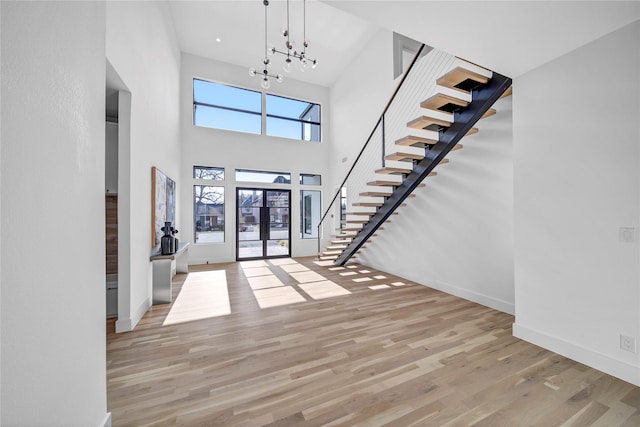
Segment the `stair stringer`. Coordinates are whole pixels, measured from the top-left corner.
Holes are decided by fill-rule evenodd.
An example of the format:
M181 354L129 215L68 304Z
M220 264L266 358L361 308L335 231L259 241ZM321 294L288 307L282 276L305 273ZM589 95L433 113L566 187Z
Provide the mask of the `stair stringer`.
M362 228L334 262L337 265L344 265L392 214L467 133L482 117L511 85L511 78L493 72L493 77L487 85L472 94L472 100L468 107L462 111L455 113L453 123L447 130L440 132L438 142L426 151L425 158L417 163L400 186L396 187L393 193Z

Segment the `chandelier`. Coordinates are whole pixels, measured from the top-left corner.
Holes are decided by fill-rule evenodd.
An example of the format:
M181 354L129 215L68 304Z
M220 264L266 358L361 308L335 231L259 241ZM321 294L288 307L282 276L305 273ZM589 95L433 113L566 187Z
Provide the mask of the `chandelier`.
M257 70L254 68L250 68L249 73L252 76L260 75L262 79L261 82L261 87L268 90L271 86L270 78L275 78L278 83L283 82L283 76L279 74L273 74L268 71L271 67L271 62L267 54L267 8L269 4L269 0L262 0L265 7L264 11L265 20L264 29L265 33L264 44L265 42L263 64L262 66L263 70L261 71Z
M289 0L286 1L287 15L287 26L281 31L284 38L284 45L287 50L279 50L274 46L267 47L267 8L269 4L269 0L262 0L265 7L265 55L263 61L262 73L254 68L250 68L250 75L255 76L259 74L262 78L261 86L266 90L271 86L269 78L275 78L278 82L282 82L283 78L281 74L274 74L270 73L271 61L268 57L268 54L272 55L279 54L285 56L285 60L283 66L284 72L291 73L293 60L298 60L299 70L303 72L310 68L316 68L318 61L308 57L306 53L310 43L306 36L306 0L303 0L303 48L299 51L296 50L295 43L291 38L290 23Z

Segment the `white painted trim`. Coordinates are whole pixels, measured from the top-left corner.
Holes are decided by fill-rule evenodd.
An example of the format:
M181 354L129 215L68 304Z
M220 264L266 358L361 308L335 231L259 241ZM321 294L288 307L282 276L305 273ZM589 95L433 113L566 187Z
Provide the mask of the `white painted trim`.
M132 331L147 311L151 306L151 299L147 297L134 313L133 318L128 318L118 319L116 322L116 333Z
M490 296L474 292L445 283L436 281L429 281L429 283L422 285L468 300L491 308L508 314L515 315L515 305L506 301L494 298Z
M102 427L111 427L112 425L111 414L109 411L105 416L102 423L99 425Z
M636 366L600 353L565 340L519 324L513 323L513 336L539 346L606 373L640 387L640 369Z
M130 318L120 318L116 321L115 326L115 331L116 333L127 332L132 330L132 322Z

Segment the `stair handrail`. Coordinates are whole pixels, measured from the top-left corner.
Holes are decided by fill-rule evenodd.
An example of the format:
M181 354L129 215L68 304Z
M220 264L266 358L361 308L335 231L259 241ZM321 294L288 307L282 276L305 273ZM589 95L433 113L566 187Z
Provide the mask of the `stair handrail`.
M320 220L317 227L318 256L321 252L321 234L320 229L326 217L333 206L341 191L368 145L381 122L384 127L384 117L414 66L422 54L426 46L423 42L418 50L394 91L381 114L375 124L370 134L353 163L326 210ZM382 137L382 157L384 163L384 150L385 142L384 131Z

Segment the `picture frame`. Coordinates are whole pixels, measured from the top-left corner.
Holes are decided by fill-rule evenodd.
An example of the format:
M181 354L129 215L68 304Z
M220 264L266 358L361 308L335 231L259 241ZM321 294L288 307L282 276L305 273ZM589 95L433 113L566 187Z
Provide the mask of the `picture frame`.
M151 211L152 215L151 222L151 246L155 246L159 244L163 235L162 228L168 220L175 226L175 205L176 185L174 181L168 177L158 168L154 166L152 169L152 190Z

